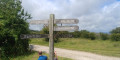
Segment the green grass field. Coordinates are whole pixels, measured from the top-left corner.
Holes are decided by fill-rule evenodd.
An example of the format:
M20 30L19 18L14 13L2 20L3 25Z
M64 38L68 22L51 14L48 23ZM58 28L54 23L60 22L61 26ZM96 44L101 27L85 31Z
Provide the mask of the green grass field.
M77 38L61 38L60 41L62 42L56 43L55 42L55 47L61 48L74 50L83 51L90 52L103 55L111 56L120 57L120 41L117 42L109 40L104 40L106 41L100 40L92 40ZM47 46L49 45L49 43L44 41L44 39L31 39L30 44L44 45Z
M37 60L38 58L39 57L37 52L34 52L28 55L21 56L12 58L9 60ZM72 59L60 57L57 58L60 60L72 60ZM48 55L48 54L43 53L43 55L49 56ZM49 60L49 57L48 58Z

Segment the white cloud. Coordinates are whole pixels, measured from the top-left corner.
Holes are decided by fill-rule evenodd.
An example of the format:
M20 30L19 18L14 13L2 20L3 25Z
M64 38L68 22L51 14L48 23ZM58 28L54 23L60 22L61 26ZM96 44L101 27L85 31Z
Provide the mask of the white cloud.
M111 0L22 0L23 2L22 4L25 10L27 11L32 15L33 19L49 19L49 14L54 13L56 16L56 18L78 18L80 20L78 26L79 24L80 30L83 29L84 29L95 32L108 32L114 28L120 26L120 3L119 1ZM33 26L32 28L34 28Z

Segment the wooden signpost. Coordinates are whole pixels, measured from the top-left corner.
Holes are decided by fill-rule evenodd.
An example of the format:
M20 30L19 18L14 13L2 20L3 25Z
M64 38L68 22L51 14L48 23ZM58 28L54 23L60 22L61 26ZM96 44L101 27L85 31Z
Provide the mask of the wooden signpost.
M20 35L21 40L22 39L33 38L49 38L49 35L47 34L24 34Z
M48 24L49 23L48 20L34 20L29 22L31 23L29 24Z
M54 34L53 36L55 30L56 31L76 31L80 28L77 26L54 26L54 24L76 24L80 21L77 19L55 19L55 18L54 14L50 14L50 19L46 20L34 20L30 21L30 24L49 24L49 35L45 34L23 34L19 37L21 37L21 39L34 38L49 38L49 60L54 60L54 42L53 38ZM72 37L72 35L68 34L70 35L65 35L64 33L65 37L64 35L63 38L68 37ZM62 37L62 36L61 35L61 37Z
M76 31L80 28L77 26L55 26L54 29L54 31Z
M77 24L79 20L77 19L55 19L54 22L54 24Z
M76 24L80 21L77 19L55 19L54 22L54 24ZM48 24L49 22L49 20L34 20L29 22L31 23L29 24Z

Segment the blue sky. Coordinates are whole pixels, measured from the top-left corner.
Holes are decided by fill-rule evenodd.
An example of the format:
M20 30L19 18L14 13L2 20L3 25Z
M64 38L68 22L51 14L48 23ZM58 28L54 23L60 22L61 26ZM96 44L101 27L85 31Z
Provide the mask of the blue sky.
M117 27L120 27L120 0L22 0L22 4L26 12L27 10L28 14L29 12L33 18L30 20L38 20L49 19L49 14L55 14L55 18L58 19L62 19L75 18L79 19L79 24L76 24L79 26L79 30L87 30L93 32L108 32ZM37 25L30 25L30 29L34 30L38 30L43 26Z

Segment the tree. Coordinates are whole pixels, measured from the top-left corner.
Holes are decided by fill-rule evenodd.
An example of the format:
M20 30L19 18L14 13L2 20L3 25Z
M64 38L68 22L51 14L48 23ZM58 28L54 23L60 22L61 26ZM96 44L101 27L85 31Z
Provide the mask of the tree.
M81 30L80 33L81 33L81 37L84 38L89 38L89 31L85 30Z
M120 34L118 32L117 34L113 33L112 35L111 33L111 39L114 41L120 41Z
M81 35L80 31L74 31L73 34L75 38L80 38L81 36Z
M96 38L95 33L91 32L90 34L89 32L89 37L91 40L95 40Z
M100 33L100 36L102 40L106 40L109 39L108 34L104 33Z
M28 51L29 43L28 45L29 40L27 39L24 40L20 39L20 35L23 34L27 34L29 33L28 22L27 24L26 20L31 18L29 14L27 13L25 13L25 12L21 5L22 2L19 0L0 0L0 19L1 17L0 22L3 22L1 23L3 24L0 23L1 27L0 25L0 42L2 43L0 47L1 47L2 51L2 57L3 55L7 57L11 55L18 55L23 54Z
M60 34L68 33L66 32L54 31L54 41L55 43L59 42L59 37L58 36L62 35ZM50 27L46 26L41 30L41 34L49 34L49 28ZM48 42L49 42L49 38L45 38L45 41ZM55 24L54 26L56 26Z
M41 30L41 34L49 34L49 28L50 27L46 26ZM48 42L49 42L49 38L45 38L45 41Z
M111 40L116 41L120 41L120 27L118 27L116 28L111 31L110 30L111 36Z
M118 27L116 28L109 32L112 33L120 33L120 27Z

